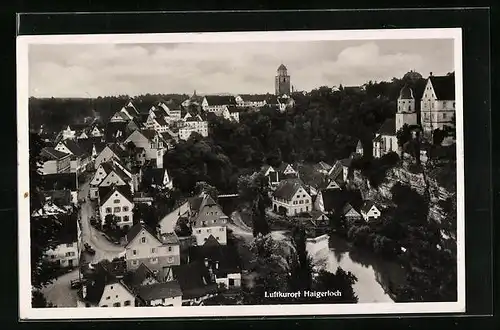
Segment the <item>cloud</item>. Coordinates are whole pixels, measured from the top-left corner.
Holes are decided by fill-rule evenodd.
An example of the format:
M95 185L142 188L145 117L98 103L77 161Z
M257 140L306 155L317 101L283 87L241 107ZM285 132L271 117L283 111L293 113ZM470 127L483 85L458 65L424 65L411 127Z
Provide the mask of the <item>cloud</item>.
M453 47L443 46L443 51L439 57L434 56L435 41L427 47L425 41L403 41L398 44L406 46L399 51L396 42L387 47L377 41L345 41L299 42L226 43L218 44L209 43L195 44L191 43L147 45L143 44L31 45L29 54L30 94L34 96L47 97L95 96L126 94L133 95L148 93L190 93L195 89L201 93L265 93L274 91L274 76L280 63L284 63L288 67L292 83L297 89L309 90L322 85L358 85L370 80L385 80L401 76L412 68L423 73L430 72L451 71L450 59Z

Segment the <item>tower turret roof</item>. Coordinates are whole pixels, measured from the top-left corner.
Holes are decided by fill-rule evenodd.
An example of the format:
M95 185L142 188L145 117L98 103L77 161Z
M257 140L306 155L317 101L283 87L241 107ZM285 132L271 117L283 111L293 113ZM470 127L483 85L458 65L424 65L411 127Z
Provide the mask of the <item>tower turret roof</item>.
M409 86L405 85L401 90L400 92L399 99L414 99L413 92L413 91Z
M278 71L285 70L287 70L286 66L283 64L282 64L278 67Z

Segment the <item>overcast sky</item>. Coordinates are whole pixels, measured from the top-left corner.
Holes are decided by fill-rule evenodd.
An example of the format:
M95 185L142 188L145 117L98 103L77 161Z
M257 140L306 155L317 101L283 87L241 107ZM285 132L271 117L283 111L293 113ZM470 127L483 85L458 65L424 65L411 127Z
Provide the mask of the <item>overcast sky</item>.
M370 80L376 81L389 80L393 77L400 77L409 70L416 70L426 77L431 71L435 76L453 71L453 40L396 40L340 41L231 43L219 44L211 43L143 44L29 45L29 84L30 96L43 97L91 97L127 94L131 96L149 93L183 93L190 94L195 90L199 93L274 93L274 78L278 66L282 63L287 66L291 81L296 90L309 90L322 86L351 86L360 85Z

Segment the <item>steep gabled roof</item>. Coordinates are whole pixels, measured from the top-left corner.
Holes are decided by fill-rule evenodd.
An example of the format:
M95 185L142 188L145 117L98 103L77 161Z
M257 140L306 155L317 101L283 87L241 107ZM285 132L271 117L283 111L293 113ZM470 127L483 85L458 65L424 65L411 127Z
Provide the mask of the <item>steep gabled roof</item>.
M291 200L291 199L300 188L304 188L305 189L303 184L301 180L299 179L287 179L280 182L280 183L276 189L273 194L274 197L286 200Z
M181 288L177 280L173 280L175 281L171 281L160 283L156 283L139 287L137 291L140 298L147 301L155 300L160 299L165 299L182 296Z
M52 147L46 147L42 149L40 154L42 158L42 159L57 160L64 158L67 156L69 156L70 155L65 153L57 150Z
M434 91L438 100L455 100L455 79L453 75L447 76L433 76L429 77L430 80L434 89Z
M219 105L236 105L236 102L234 96L218 95L207 95L205 97L207 101L210 106Z
M396 125L395 120L394 118L390 118L386 120L379 129L378 132L378 134L382 135L391 136L395 136L396 134Z
M365 213L365 214L369 212L372 207L376 205L371 201L365 201L365 202L361 208L361 212Z
M100 205L102 205L116 192L120 193L122 196L126 198L129 202L133 203L133 198L131 194L130 188L127 184L122 186L100 187L99 186L98 194L99 192Z
M161 243L156 234L155 231L146 225L141 221L131 227L126 236L127 241L127 245L134 240L134 239L143 229L145 230Z
M83 156L85 155L85 151L81 148L79 144L73 140L68 139L63 142L66 147L70 150L70 152L76 156Z
M240 94L239 96L241 97L243 101L250 102L259 102L266 101L268 97L267 95L251 94Z
M211 281L209 272L203 261L196 261L190 263L177 266L173 266L172 271L173 269L174 278L178 281L182 291L183 299L191 299L205 296L205 295L217 292L217 284Z

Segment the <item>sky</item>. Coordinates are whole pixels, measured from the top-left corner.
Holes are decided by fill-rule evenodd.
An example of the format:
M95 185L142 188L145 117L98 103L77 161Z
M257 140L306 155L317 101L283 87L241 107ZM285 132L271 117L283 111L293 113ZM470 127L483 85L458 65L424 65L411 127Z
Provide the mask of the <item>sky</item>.
M308 91L321 86L358 86L370 81L387 81L395 77L401 77L410 70L418 71L426 78L431 71L435 76L454 71L452 39L414 39L407 40L306 41L294 42L183 43L143 44L35 44L29 45L29 96L40 97L91 97L121 95L135 96L142 94L192 94L195 89L198 94L222 93L247 94L274 93L274 77L281 62L286 66L295 90Z

